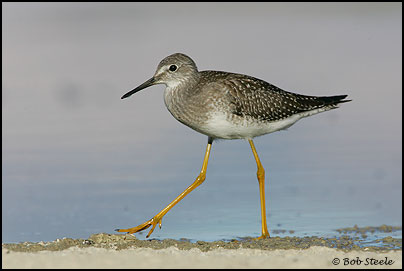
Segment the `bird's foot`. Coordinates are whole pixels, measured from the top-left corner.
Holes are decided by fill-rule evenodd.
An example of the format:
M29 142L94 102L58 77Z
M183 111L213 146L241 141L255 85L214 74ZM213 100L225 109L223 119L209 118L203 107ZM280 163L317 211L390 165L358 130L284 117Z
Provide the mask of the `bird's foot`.
M263 239L270 238L270 236L268 232L266 232L264 233L259 237L253 239L255 240L259 240Z
M156 216L142 224L136 227L131 228L127 229L117 229L114 231L121 232L125 232L129 234L133 234L134 233L139 232L148 228L151 226L153 226L152 227L146 237L147 238L149 237L154 230L158 223L161 230L162 220L162 215L161 217L157 215Z

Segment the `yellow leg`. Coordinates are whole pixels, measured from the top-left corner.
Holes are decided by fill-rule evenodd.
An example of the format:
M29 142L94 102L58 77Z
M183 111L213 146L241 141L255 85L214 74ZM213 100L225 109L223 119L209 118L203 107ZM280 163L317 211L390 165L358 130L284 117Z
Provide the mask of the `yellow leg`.
M260 194L261 213L262 221L262 235L257 239L267 238L271 237L270 236L267 227L266 219L265 202L265 190L264 186L265 178L265 172L263 167L261 163L253 142L250 138L249 142L255 158L257 165L257 176L259 184Z
M132 234L143 230L149 228L151 225L152 227L148 234L145 238L148 238L154 230L157 224L159 224L160 229L163 216L173 207L180 201L188 194L197 187L205 180L208 161L212 143L212 139L210 137L208 143L206 150L201 171L195 181L183 192L174 200L167 206L151 219L148 221L136 227L131 228L127 229L118 229L115 231L122 232L126 232Z

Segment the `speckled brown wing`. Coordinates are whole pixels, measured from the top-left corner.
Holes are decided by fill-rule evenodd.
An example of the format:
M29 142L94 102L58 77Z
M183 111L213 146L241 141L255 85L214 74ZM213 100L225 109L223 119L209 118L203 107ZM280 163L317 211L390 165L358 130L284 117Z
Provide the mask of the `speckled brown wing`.
M233 114L241 116L249 116L262 121L275 121L283 119L296 114L324 107L336 107L337 104L346 101L340 101L348 95L324 97L309 96L297 94L285 91L271 84L259 79L252 77L238 74L221 72L213 72L211 75L216 78L216 84L220 84L223 90L228 95L231 102L231 110Z

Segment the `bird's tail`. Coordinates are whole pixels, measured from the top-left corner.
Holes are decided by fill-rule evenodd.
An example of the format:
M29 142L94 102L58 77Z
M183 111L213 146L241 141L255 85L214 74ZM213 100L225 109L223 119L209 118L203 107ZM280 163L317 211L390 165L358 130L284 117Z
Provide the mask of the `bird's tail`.
M343 100L349 95L338 95L336 96L328 96L318 97L318 100L324 103L326 107L327 106L332 106L330 107L336 106L341 103L349 102L353 100Z

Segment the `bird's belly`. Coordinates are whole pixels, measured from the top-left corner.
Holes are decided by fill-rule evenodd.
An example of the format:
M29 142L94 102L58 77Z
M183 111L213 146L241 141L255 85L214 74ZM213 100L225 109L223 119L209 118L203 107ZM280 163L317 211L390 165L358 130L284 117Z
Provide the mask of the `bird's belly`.
M298 115L294 115L282 120L270 122L257 120L252 118L244 118L234 115L230 117L223 113L215 113L210 116L204 124L195 129L204 134L214 138L225 139L251 139L255 137L270 133L287 128L302 117Z

